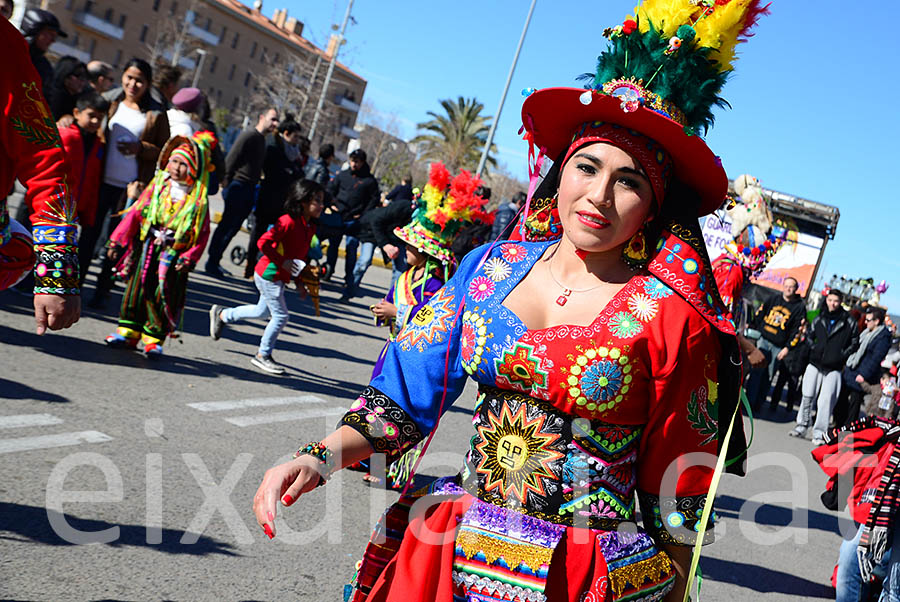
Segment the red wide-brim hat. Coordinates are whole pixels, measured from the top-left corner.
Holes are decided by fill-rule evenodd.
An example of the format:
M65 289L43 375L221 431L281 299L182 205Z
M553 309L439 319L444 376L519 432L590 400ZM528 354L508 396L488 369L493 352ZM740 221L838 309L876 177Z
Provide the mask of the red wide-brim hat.
M669 153L673 160L676 178L696 192L701 200L698 217L712 213L722 205L728 190L728 179L719 157L715 155L700 136L687 133L683 125L643 105L629 112L623 109L623 101L617 97L580 88L548 88L532 92L522 105L522 120L525 129L531 133L533 145L554 161L573 143L573 137L584 123L599 121L619 125L636 131L656 141ZM590 93L590 102L585 105L586 93Z

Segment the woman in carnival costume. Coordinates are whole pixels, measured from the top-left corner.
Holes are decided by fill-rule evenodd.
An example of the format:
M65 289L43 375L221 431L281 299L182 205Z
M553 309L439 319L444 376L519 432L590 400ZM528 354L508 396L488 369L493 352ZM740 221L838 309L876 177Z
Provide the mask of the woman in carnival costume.
M179 324L185 301L189 272L193 270L206 245L210 231L207 191L210 170L211 152L216 142L211 132L197 132L193 137L175 136L168 141L159 156L158 169L150 184L126 211L108 243L108 258L115 263L114 273L117 278L128 281L122 302L117 330L104 339L109 346L133 349L142 341L147 356L161 356L166 336L173 336Z
M730 315L719 297L697 219L717 209L726 197L728 180L720 162L697 133L709 125L737 43L765 9L755 1L646 1L620 26L607 31L612 47L602 55L589 89L553 88L530 93L522 108L524 130L539 164L545 155L555 161L533 198L524 241L486 245L467 256L451 280L410 320L387 351L381 374L371 382L332 434L297 451L295 459L267 470L253 503L262 530L273 537L278 499L286 506L324 481L331 471L378 452L392 461L430 434L471 377L480 385L471 446L461 473L401 499L384 513L359 569L351 599L360 600L681 600L686 588L690 548L713 509L705 507L714 472L707 460L722 452L729 471L741 474L746 449L738 403L740 360ZM643 528L634 525L636 504L640 502Z
M475 193L481 185L481 180L464 171L451 180L451 175L442 163L435 163L430 166L429 178L410 223L394 230L395 235L406 244L406 262L409 268L401 274L384 299L371 308L379 323L390 325L391 334L380 354L373 371L372 380L382 372L387 351L399 332L403 330L408 322L434 295L445 283L451 274L453 259L451 244L462 227L475 221L484 221L485 215L482 210L486 201ZM421 443L390 465L387 471L388 486L400 490L405 486L420 455L423 444ZM368 473L365 479L369 482L378 482ZM362 466L369 467L365 461Z

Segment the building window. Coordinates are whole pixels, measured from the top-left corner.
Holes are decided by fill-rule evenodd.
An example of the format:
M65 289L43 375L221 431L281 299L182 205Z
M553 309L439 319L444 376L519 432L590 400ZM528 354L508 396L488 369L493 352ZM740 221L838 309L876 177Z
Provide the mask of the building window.
M222 91L220 88L216 93L217 102L221 103L222 95Z
M93 8L94 3L93 0L87 0L85 3L84 9L84 13L89 14L90 14Z
M74 0L67 0L65 5L65 9L68 10L72 10L73 4L74 4Z
M276 52L275 56L274 57L273 63L276 64L279 62L280 57L279 53Z
M119 23L119 27L123 29L124 29L126 21L126 14L125 16L124 14L120 16Z
M231 46L232 50L233 49L237 48L239 41L239 33L235 33Z
M251 75L252 74L248 71L245 76L244 83L244 87L248 87L250 81Z
M158 12L161 0L153 0L152 10L155 12Z
M261 54L260 61L264 63L266 61L267 53L267 48L264 46Z
M95 49L96 45L96 41L95 39L91 39L88 48L88 53L93 56Z
M110 23L112 22L113 16L113 10L114 9L110 8L105 11L104 16L104 20Z
M222 31L219 39L224 41L228 30L226 26L222 26Z
M233 63L229 71L228 78L229 81L232 81L235 73L236 65L234 64Z
M210 73L214 73L217 66L218 56L214 55L210 64L210 68L209 71Z
M238 96L233 99L232 106L232 110L236 110L238 106L239 100Z
M212 24L211 18L206 18L204 29L208 32L210 31Z
M122 58L122 50L120 49L116 51L116 53L115 58L113 64L114 68L118 68L121 62Z
M177 13L178 5L177 1L173 1L170 7L169 14L169 16L173 16Z
M148 34L149 26L145 24L142 27L139 39L140 42L145 42L147 34Z
M252 45L250 54L250 58L254 58L257 50L257 42L254 41Z

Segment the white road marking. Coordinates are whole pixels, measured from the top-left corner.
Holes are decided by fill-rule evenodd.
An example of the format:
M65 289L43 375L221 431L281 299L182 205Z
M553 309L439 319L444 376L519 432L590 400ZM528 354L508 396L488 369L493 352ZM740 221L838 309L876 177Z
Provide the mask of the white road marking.
M326 409L304 410L288 412L282 412L257 415L237 416L224 419L228 422L239 427L243 427L280 422L302 420L319 417L336 416L346 414L347 408L328 408Z
M212 412L257 407L263 407L296 404L315 403L326 403L326 400L316 396L310 395L295 397L249 399L228 401L206 402L192 403L186 404L190 407L203 412Z
M20 415L0 416L0 429L39 426L54 425L63 423L63 420L49 414L28 414L26 415Z
M41 436L6 439L0 440L0 454L7 453L78 445L82 443L101 443L111 441L112 437L98 431L82 431Z

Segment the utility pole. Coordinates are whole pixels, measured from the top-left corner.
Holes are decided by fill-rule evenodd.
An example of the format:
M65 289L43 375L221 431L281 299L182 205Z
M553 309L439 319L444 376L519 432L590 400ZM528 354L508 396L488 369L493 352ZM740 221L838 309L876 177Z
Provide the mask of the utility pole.
M317 125L324 103L329 85L335 66L340 48L344 41L344 35L351 13L354 0L349 0L347 8L338 36L338 40L327 71L320 96L317 104L308 136L311 142L313 142Z
M518 44L508 75L496 113L491 126L485 146L482 153L476 173L479 178L485 166L490 147L491 147L497 124L500 118L507 94L517 63L536 3L536 0L532 0L529 10Z

